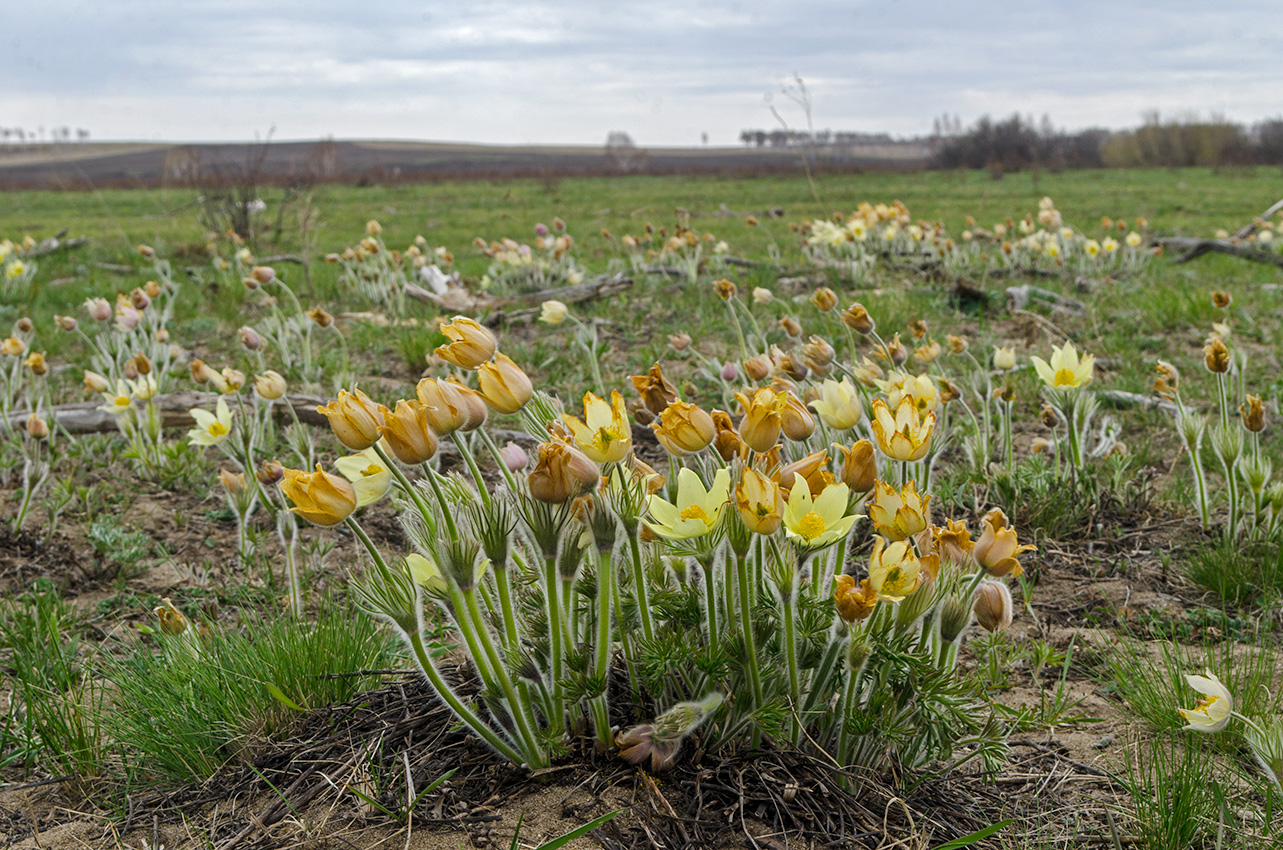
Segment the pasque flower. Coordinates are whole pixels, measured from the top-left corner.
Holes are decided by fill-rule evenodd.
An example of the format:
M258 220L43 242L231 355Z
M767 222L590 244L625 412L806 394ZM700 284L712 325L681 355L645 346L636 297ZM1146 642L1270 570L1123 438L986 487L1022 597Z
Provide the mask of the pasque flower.
M844 430L852 427L859 422L863 414L860 398L854 386L847 377L843 377L840 382L829 379L824 380L819 389L819 398L810 403L826 426L838 430Z
M870 579L866 578L857 584L852 576L843 574L835 577L833 597L839 616L848 623L864 620L872 614L878 598L877 592L872 588Z
M1185 678L1188 685L1203 695L1193 709L1178 709L1179 713L1188 722L1184 729L1209 733L1217 732L1227 725L1233 714L1233 699L1228 690L1215 675L1208 671L1206 676L1186 674Z
M725 467L718 470L710 486L706 488L697 473L684 466L679 472L676 504L671 503L656 495L649 496L647 504L651 519L647 523L647 527L655 534L666 539L683 540L704 536L714 530L720 521L729 498L730 484L730 472Z
M307 473L294 469L285 469L283 478L278 485L282 491L293 503L292 511L316 525L333 526L342 522L357 508L357 497L353 486L344 478L324 472L318 463L315 473Z
M357 454L340 458L335 461L335 467L352 484L357 500L357 506L361 507L374 503L383 497L390 490L392 475L389 469L373 448L369 448Z
M928 453L935 420L935 413L929 413L924 417L919 417L912 397L905 395L893 414L883 399L875 399L872 406L872 430L882 452L892 459L903 461L917 461Z
M336 436L343 445L355 451L360 451L370 447L380 439L380 427L383 421L379 406L358 389L354 389L351 393L340 389L337 398L326 405L318 407L318 411L326 416Z
M658 421L650 424L662 446L673 455L682 456L699 452L711 443L717 434L717 429L711 415L696 405L681 401L674 401L660 412Z
M504 354L498 352L492 360L479 366L478 381L481 394L487 404L498 413L511 414L521 409L529 400L534 392L531 380L517 364Z
M932 555L920 559L909 540L890 542L880 536L874 536L874 548L870 559L869 578L871 586L881 599L891 602L898 602L910 595L931 575L938 569L938 556Z
M781 525L784 500L780 487L766 475L750 467L745 467L741 473L740 480L734 491L736 509L745 525L751 532L768 536L775 533Z
M867 504L867 512L876 532L893 541L904 540L928 528L930 512L930 494L917 494L916 482L911 480L903 488L898 490L883 482L876 482L872 495Z
M834 448L842 453L843 461L838 478L848 486L853 493L862 494L869 492L874 486L877 479L878 471L872 443L867 440L858 440L849 449L839 444L834 444Z
M383 422L380 432L393 454L403 463L410 465L422 463L434 456L438 447L438 440L429 423L429 408L419 400L398 400L394 410L382 408Z
M474 370L480 367L494 356L497 346L497 340L491 332L473 319L457 315L451 322L441 325L440 331L450 340L449 344L437 347L434 352L436 356L462 369Z
M843 539L860 516L847 514L849 489L842 482L828 485L814 501L809 487L795 486L791 489L783 518L788 538L800 541L806 549L821 548Z
M215 414L201 408L194 408L189 411L197 426L188 433L190 444L196 446L216 446L224 442L230 434L233 414L225 399L220 397L217 402Z
M596 464L572 444L559 440L553 440L539 445L536 466L527 478L530 495L540 501L551 503L562 503L591 491L600 480L600 471Z
M744 409L745 413L739 424L739 435L741 440L755 451L762 453L769 451L778 443L782 424L782 415L789 402L789 392L777 392L769 388L758 388L750 394L736 392L735 397Z
M1019 576L1024 572L1017 558L1024 552L1036 550L1033 545L1019 545L1016 530L1009 527L1007 518L1001 509L995 508L987 513L982 520L983 531L979 539L975 541L971 554L985 571L994 577Z
M469 421L469 409L460 386L448 381L441 381L431 378L424 378L417 383L416 392L418 399L427 409L427 421L434 432L443 436L465 427Z
M1054 388L1078 388L1090 383L1094 375L1094 356L1089 354L1080 357L1072 342L1066 342L1064 346L1059 348L1053 347L1050 364L1036 356L1030 358L1039 376L1047 386Z
M626 456L631 448L631 431L622 396L616 391L612 391L610 403L590 392L584 395L584 420L565 413L560 417L569 429L578 448L591 459L599 463L618 462Z
M646 409L657 416L662 414L670 405L678 399L677 389L664 377L659 362L651 366L647 375L643 376L632 376L631 380Z

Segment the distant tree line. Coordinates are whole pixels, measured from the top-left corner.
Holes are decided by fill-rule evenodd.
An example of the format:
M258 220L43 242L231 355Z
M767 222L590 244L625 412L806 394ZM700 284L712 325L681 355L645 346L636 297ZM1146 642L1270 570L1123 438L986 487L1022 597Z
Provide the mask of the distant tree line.
M67 126L55 127L48 130L42 126L35 130L18 127L0 127L0 143L7 145L16 143L20 145L46 143L44 142L61 143L71 142L74 134L76 141L88 141L90 134L89 130L81 128L73 129Z
M999 121L986 115L964 130L958 118L946 116L937 119L932 137L935 167L949 169L988 169L996 174L1030 168L1053 170L1108 167L1166 167L1283 164L1283 118L1268 119L1249 126L1229 121L1220 116L1164 118L1156 111L1147 114L1139 128L1117 131L1099 128L1071 131L1057 129L1046 115L1039 121L1016 114Z
M771 131L756 129L746 129L740 132L739 141L749 148L833 147L890 144L894 141L890 135L885 133L867 133L844 131L834 131L827 129L814 132L778 129Z

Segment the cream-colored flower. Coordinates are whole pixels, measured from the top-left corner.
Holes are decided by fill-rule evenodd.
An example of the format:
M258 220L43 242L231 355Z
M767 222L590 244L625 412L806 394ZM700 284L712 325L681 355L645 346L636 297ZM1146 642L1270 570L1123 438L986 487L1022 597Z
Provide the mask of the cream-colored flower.
M1193 709L1178 709L1179 713L1188 722L1184 729L1209 733L1217 732L1227 725L1233 714L1233 699L1228 690L1215 675L1208 671L1206 676L1186 674L1185 678L1188 685L1203 695Z
M542 302L540 312L539 321L551 324L560 324L566 317L568 313L568 308L562 301L551 299L546 301Z
M703 536L714 530L720 522L729 499L730 487L730 471L725 468L718 469L711 486L706 489L699 477L693 470L683 466L679 472L676 505L654 495L649 496L647 504L651 519L647 523L647 527L658 536L674 540L685 540Z
M617 462L623 459L631 448L631 429L622 397L617 391L612 391L610 403L590 392L584 395L584 420L568 414L562 414L562 420L570 430L576 445L584 454L597 463Z
M819 389L820 397L809 405L815 410L827 427L839 430L849 429L859 422L863 415L862 405L857 391L848 378L844 377L840 382L829 379L824 380Z
M1072 342L1066 342L1062 348L1053 347L1053 352L1050 364L1036 356L1030 358L1039 376L1047 386L1055 388L1065 387L1070 388L1078 388L1090 383L1094 376L1094 355L1086 354L1081 359Z
M881 451L890 458L903 461L916 461L925 456L929 450L936 414L930 413L919 419L912 397L904 396L893 414L884 400L875 398L872 407L872 429Z
M897 541L889 543L881 536L875 536L874 548L870 559L869 576L870 585L880 599L889 602L898 602L910 595L938 568L938 556L933 555L919 559L910 540Z
M217 402L215 414L201 408L194 408L189 411L197 426L188 433L190 445L199 446L216 446L224 442L230 436L233 415L225 399L220 397Z
M916 493L916 482L911 480L906 486L899 490L881 481L875 483L872 495L867 504L867 512L876 532L893 541L904 540L926 529L930 523L930 495Z
M340 458L335 461L335 467L351 483L355 493L358 507L369 505L381 499L390 489L392 476L390 471L372 446L356 454Z
M845 483L830 483L813 501L809 486L792 486L784 512L784 523L788 538L800 541L803 546L809 549L820 548L837 542L845 537L860 516L847 513L849 489Z

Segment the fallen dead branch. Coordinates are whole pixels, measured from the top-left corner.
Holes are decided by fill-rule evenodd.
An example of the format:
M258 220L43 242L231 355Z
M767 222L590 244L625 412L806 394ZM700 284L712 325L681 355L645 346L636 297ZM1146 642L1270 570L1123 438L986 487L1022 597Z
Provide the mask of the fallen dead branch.
M1102 390L1095 393L1098 399L1118 407L1137 407L1145 409L1156 409L1175 414L1178 410L1176 403L1154 396L1150 396L1116 390Z
M567 304L611 297L630 288L633 283L632 278L621 274L599 276L581 284L545 289L502 298L498 298L481 293L474 293L460 287L452 287L442 294L438 294L413 284L406 284L404 294L418 301L434 304L448 311L472 313L488 313L485 319L486 324L495 324L505 321L505 308L512 307L537 306L546 301L555 299Z
M1034 301L1049 304L1052 309L1077 315L1084 315L1088 312L1086 305L1079 301L1058 294L1054 292L1026 284L1021 286L1006 288L1006 294L1010 305L1013 310L1024 310Z
M1173 261L1178 264L1185 263L1209 253L1220 253L1252 261L1265 263L1283 267L1283 255L1237 243L1232 240L1196 237L1161 237L1153 240L1163 247L1185 252Z

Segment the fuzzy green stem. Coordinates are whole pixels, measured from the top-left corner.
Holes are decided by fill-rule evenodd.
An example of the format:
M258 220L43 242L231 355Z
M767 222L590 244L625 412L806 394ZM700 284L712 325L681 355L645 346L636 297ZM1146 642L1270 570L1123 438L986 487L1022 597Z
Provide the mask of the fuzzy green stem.
M649 595L637 533L629 534L629 541L634 583L634 596L638 608L643 638L648 642L654 640L654 630L649 607Z
M545 559L545 590L549 623L550 651L550 670L552 694L552 702L549 720L552 729L559 737L565 735L565 712L564 689L562 680L564 676L563 620L561 603L559 599L559 580L556 555Z
M785 628L786 658L788 669L791 706L790 737L795 746L800 742L801 728L799 714L801 709L800 700L800 675L797 656L794 589L782 603L782 611Z
M597 614L594 674L602 679L603 693L593 698L593 717L597 739L602 749L608 749L613 743L609 720L608 699L607 693L609 682L611 649L613 645L611 638L611 612L613 568L611 552L599 552L597 568Z
M441 509L451 540L455 541L459 540L459 532L450 507L441 488L439 479L440 475L430 464L425 462L423 466L426 471L430 485Z

